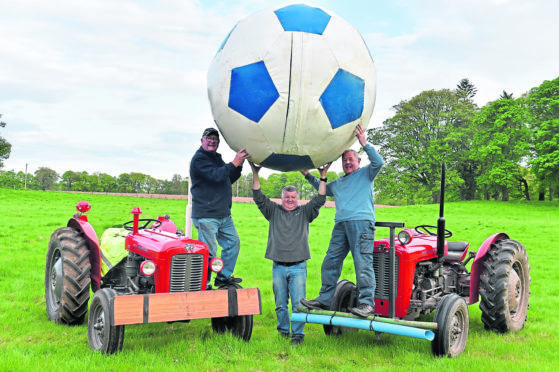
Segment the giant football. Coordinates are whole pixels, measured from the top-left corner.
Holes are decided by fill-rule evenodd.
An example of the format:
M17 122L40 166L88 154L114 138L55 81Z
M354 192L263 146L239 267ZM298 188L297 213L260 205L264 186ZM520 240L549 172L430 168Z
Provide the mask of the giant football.
M315 168L337 159L356 140L353 131L357 124L367 127L374 108L376 83L375 69L371 55L359 31L340 17L323 9L303 4L294 4L260 12L239 21L229 33L217 51L208 72L208 95L214 120L228 145L235 151L246 148L253 162L274 170L289 171Z

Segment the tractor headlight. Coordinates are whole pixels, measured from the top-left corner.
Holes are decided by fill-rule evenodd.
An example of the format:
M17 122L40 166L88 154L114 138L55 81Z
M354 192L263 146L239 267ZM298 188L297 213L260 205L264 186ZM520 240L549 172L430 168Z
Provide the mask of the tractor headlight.
M140 270L144 276L149 276L153 275L156 269L156 266L154 262L149 260L143 262L140 267Z
M213 258L210 262L210 267L213 272L220 272L223 268L224 264L222 259L215 257L217 258Z
M411 234L407 230L403 230L398 233L398 238L399 242L403 245L409 244L411 242L412 238Z

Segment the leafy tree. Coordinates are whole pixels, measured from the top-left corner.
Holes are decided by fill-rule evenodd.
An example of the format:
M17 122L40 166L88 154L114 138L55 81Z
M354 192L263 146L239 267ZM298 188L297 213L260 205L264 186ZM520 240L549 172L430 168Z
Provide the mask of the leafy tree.
M559 180L559 77L551 81L545 81L539 86L530 91L528 97L528 103L532 117L531 122L531 128L534 137L533 144L534 142L533 150L536 157L530 162L533 164L534 172L542 184L542 186L546 185L549 189L549 200L553 200L553 195ZM542 187L539 192L543 192Z
M115 192L117 189L117 180L115 177L105 173L99 173L97 174L99 191L106 192Z
M529 154L529 131L526 124L528 119L528 111L524 99L503 99L495 101L484 107L474 121L477 131L474 137L474 144L472 150L472 158L480 162L480 174L476 181L482 186L485 200L489 199L492 195L497 200L501 197L503 201L508 201L512 190L518 190L517 186L523 178L520 169L521 164Z
M1 136L0 137L0 170L4 165L3 160L5 160L9 158L11 151L11 145L6 139ZM0 120L0 124L0 128L4 128L6 125L6 123ZM2 115L1 113L0 115L0 119L1 119Z
M470 124L476 107L470 100L466 100L458 93L445 89L438 91L425 91L416 96L393 107L396 113L393 117L384 121L382 127L372 129L368 131L370 143L380 146L379 152L385 161L385 165L375 183L379 191L380 201L384 198L391 199L395 197L405 200L409 203L438 202L440 190L440 169L443 159L447 164L447 194L451 199L458 194L462 183L457 171L461 162L468 158L472 134Z
M62 188L62 190L72 190L73 185L76 180L76 172L72 171L68 171L64 172L61 178Z
M125 173L118 175L117 184L117 191L121 193L130 193L134 192L133 182L130 174Z
M174 174L172 177L170 184L170 193L175 195L179 195L183 194L182 183L183 182L182 178L180 174Z
M45 167L41 167L35 171L35 177L40 186L43 191L51 189L51 187L55 185L59 177L59 175L53 170L49 168Z

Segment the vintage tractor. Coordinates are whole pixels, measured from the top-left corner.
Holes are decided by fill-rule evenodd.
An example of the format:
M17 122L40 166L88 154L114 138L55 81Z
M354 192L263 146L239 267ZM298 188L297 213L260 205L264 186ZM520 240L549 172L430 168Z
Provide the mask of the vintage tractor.
M86 213L91 209L88 202L80 201L77 206L78 212L68 221L67 226L55 230L51 237L46 258L45 285L46 307L49 319L61 324L78 325L85 321L90 295L90 287L94 293L88 315L88 336L90 348L109 354L122 351L125 324L188 321L192 319L211 318L212 328L217 333L229 332L246 341L250 340L253 324L253 314L261 314L260 291L256 288L244 289L236 283L227 284L215 289L207 285L208 269L218 273L224 265L220 258L208 260L209 252L205 243L183 236L167 215L156 219L140 219L141 210L138 206L132 209L133 220L123 224L121 228L111 228L104 232L99 243L96 233L88 221Z
M431 341L433 355L454 357L462 353L466 346L469 324L468 305L476 303L481 295L480 307L482 314L481 319L486 329L500 333L521 330L524 326L529 306L530 267L525 247L502 232L491 235L482 244L477 253L469 251L469 243L445 241L453 235L445 228L444 209L444 182L445 170L442 166L440 210L437 226L420 225L412 229L404 228L395 236L395 228L403 228L405 223L376 222L376 227L389 227L390 237L374 241L374 269L376 281L375 300L375 316L360 318L348 313L350 308L357 305L358 291L356 285L347 280L339 280L329 311L309 310L303 306L297 307L300 312L292 314L292 320L323 324L326 335L337 335L359 328L426 339ZM420 315L429 313L435 310L433 322L415 322ZM470 272L466 266L473 258Z

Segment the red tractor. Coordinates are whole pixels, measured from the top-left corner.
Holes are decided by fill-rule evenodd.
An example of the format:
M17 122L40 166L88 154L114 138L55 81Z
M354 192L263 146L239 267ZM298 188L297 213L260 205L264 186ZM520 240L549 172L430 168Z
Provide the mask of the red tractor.
M291 320L323 324L326 335L339 334L354 328L373 330L382 333L392 333L431 340L433 355L454 357L465 349L468 334L469 320L468 306L478 302L480 296L481 319L486 329L500 333L521 330L524 326L529 305L530 267L525 247L502 232L491 235L482 244L477 253L469 251L470 243L446 241L453 235L445 226L444 213L444 179L445 169L443 164L442 172L440 215L436 226L420 225L412 229L403 228L396 236L395 229L404 227L404 223L377 222L376 227L389 227L390 237L376 240L374 244L374 270L376 279L375 302L375 316L364 319L348 314L350 308L357 305L358 291L356 285L346 280L339 280L329 311L308 310L300 305L299 310L306 313L294 313ZM417 317L435 311L433 322L416 322ZM471 272L466 266L472 259Z
M68 222L67 226L55 230L51 237L46 258L45 283L46 307L49 319L61 324L76 325L84 323L90 297L90 288L94 293L88 315L88 336L90 348L109 354L122 350L125 324L188 321L192 319L210 318L214 332L222 333L229 331L245 341L250 340L253 326L253 314L261 314L260 291L256 288L244 289L237 284L226 285L214 290L206 285L208 270L219 272L224 264L218 257L208 262L209 252L205 243L183 236L168 216L155 219L140 219L141 210L138 206L132 210L134 219L123 224L122 229L109 229L103 235L100 244L93 228L86 217L91 205L85 201L80 201L77 206L78 211ZM112 246L112 250L102 248Z

